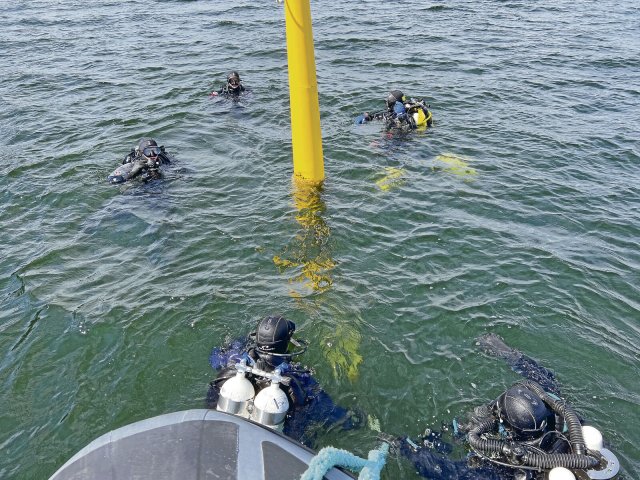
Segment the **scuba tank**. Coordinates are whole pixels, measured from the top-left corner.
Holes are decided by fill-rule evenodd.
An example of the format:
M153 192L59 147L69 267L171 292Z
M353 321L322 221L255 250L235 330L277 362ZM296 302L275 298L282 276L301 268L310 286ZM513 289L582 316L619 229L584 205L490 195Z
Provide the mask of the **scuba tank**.
M243 354L242 360L225 372L226 381L221 385L217 409L241 415L253 421L278 430L284 429L284 422L290 406L289 398L281 385L289 387L293 378L282 374L290 368L288 363L295 356L302 354L306 349L306 342L299 343L291 338L295 330L295 324L281 316L268 316L261 320L256 331L251 335L255 337L255 344ZM231 368L236 369L239 373L229 379ZM299 348L295 351L288 351L290 343ZM251 389L245 386L248 382L252 385ZM226 385L230 384L228 391ZM256 396L255 390L259 390Z
M282 373L288 368L288 364L284 363L279 366L272 372L263 370L257 366L249 356L245 354L244 358L233 367L237 370L235 375L225 381L221 386L216 409L224 412L238 415L277 430L282 430L290 404L287 396L280 386L280 384L288 385L291 379L287 377L282 377ZM254 383L249 379L253 377L265 379L270 381L270 385L259 391L256 396L255 392ZM250 362L254 365L248 366L246 361Z
M251 403L255 396L255 390L253 385L250 380L246 378L245 374L248 369L246 365L246 361L244 359L234 367L238 370L235 375L224 382L221 388L216 409L220 411L237 415L246 418L250 418L250 409Z
M416 128L421 127L427 127L432 125L432 114L428 109L428 105L425 105L424 100L414 101L416 100L412 99L412 103L406 105L407 111L411 116L414 124Z
M279 367L275 372L270 375L271 384L259 392L255 398L253 404L253 409L250 419L254 421L278 430L282 430L285 418L289 408L289 401L284 391L280 388L280 384L283 380Z
M426 126L427 122L425 113L422 109L418 109L414 114L413 112L413 118L415 123L417 127L424 126Z

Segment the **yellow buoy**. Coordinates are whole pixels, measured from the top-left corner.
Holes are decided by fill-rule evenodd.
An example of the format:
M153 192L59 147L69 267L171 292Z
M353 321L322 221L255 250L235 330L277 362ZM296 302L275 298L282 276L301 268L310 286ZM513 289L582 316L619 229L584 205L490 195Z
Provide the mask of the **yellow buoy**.
M310 5L308 0L285 0L285 13L290 101L294 176L302 180L314 183L318 183L324 181L324 168L315 60Z

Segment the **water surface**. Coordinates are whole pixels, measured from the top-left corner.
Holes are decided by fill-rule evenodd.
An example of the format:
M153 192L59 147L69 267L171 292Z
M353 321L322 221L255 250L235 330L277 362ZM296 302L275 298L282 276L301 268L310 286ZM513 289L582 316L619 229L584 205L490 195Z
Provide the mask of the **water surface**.
M556 372L564 395L584 417L600 428L624 467L624 478L639 478L640 210L640 65L639 8L631 2L576 2L466 1L447 3L320 0L312 4L327 181L319 196L293 188L283 5L273 2L152 1L6 0L1 4L0 59L0 404L0 478L45 479L85 444L107 431L154 415L202 406L212 372L206 361L211 348L250 331L261 316L274 312L288 315L311 345L304 359L337 402L368 413L371 425L347 433L319 428L317 446L334 445L364 455L377 445L375 425L390 434L415 436L494 398L518 378L506 365L477 351L474 338L492 331ZM355 115L382 107L387 91L394 88L428 99L436 121L435 129L406 136L386 136L378 125L352 126ZM162 182L109 186L105 178L140 137L155 136L177 159ZM237 104L207 98L235 68L253 93ZM410 463L390 457L383 478L418 479Z

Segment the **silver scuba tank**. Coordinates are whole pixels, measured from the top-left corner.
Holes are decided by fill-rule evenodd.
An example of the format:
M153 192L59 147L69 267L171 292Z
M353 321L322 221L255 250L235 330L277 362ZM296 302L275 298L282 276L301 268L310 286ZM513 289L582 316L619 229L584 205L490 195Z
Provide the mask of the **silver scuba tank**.
M237 372L235 376L225 381L221 388L216 409L223 412L235 414L246 418L250 418L250 406L255 396L255 390L251 382L245 377L246 367L244 361L236 366Z
M284 425L284 421L289 408L289 402L285 393L280 387L281 375L274 375L269 386L259 391L253 402L253 409L250 419L254 421L277 430L281 430Z

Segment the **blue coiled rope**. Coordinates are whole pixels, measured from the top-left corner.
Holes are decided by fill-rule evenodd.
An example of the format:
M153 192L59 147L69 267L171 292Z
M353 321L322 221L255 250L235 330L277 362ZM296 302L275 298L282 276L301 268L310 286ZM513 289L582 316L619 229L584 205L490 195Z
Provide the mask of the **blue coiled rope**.
M383 443L379 449L369 451L367 459L360 458L345 450L339 449L332 447L326 447L320 450L316 456L310 462L308 468L301 476L299 480L322 480L323 476L333 467L340 467L345 468L354 472L359 472L358 480L379 480L381 471L384 466L389 448L389 444Z

